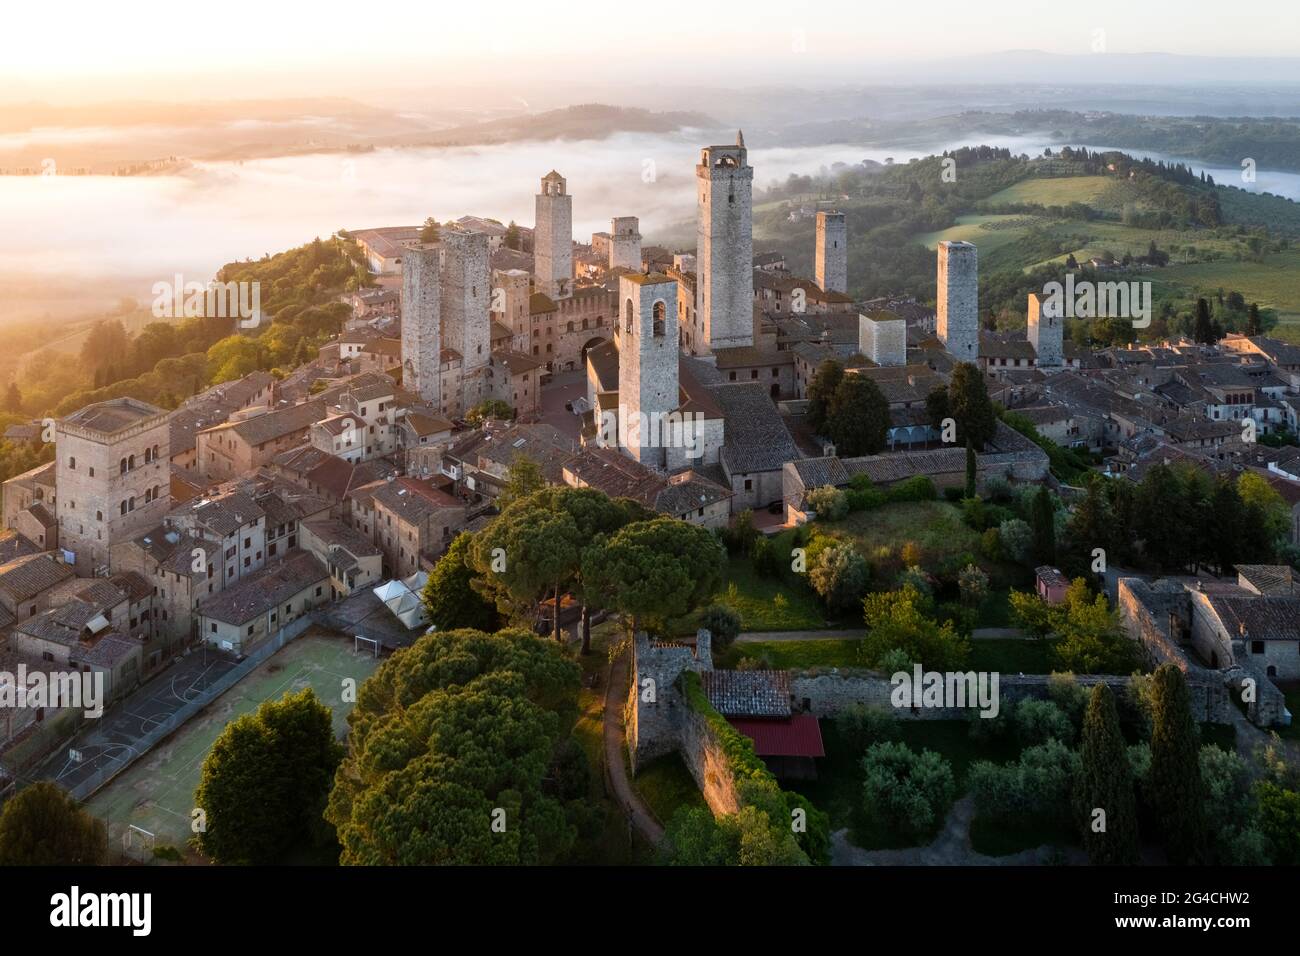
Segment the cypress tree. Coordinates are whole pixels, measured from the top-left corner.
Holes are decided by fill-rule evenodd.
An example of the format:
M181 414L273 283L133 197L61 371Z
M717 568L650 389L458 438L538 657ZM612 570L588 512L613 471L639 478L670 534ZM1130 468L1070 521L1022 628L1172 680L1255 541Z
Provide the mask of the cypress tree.
M1202 781L1199 766L1199 733L1192 716L1189 693L1181 669L1167 662L1158 667L1153 675L1151 761L1148 786L1150 801L1161 824L1165 847L1171 863L1181 865L1197 862L1207 833L1202 812Z
M1084 717L1080 750L1081 765L1075 789L1075 806L1077 818L1081 821L1083 844L1093 865L1132 865L1138 863L1139 847L1135 795L1125 742L1121 732L1114 697L1106 683L1099 683L1093 687ZM1097 832L1094 814L1097 809L1104 811L1104 830Z

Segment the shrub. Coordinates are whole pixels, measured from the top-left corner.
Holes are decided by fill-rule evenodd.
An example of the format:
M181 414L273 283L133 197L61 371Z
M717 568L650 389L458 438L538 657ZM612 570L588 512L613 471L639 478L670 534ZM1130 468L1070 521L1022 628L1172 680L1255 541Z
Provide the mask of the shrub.
M908 541L903 546L900 552L900 556L904 566L909 567L922 565L924 558L924 552L920 545L913 541Z
M882 654L876 664L877 669L888 675L906 671L911 672L913 663L908 653L901 648L894 648Z
M978 812L996 819L1005 820L1026 815L1066 820L1070 812L1071 785L1079 766L1079 757L1060 741L1054 739L1024 750L1016 764L998 765L985 760L974 763L968 773L967 782Z
M766 537L759 537L753 544L751 558L755 571L762 576L771 577L777 577L780 573L780 565L776 550L771 540Z
M1054 739L1066 744L1073 742L1075 732L1074 726L1064 712L1055 704L1050 701L1027 699L1020 702L1015 708L1014 723L1017 737L1023 746L1034 746Z
M1008 502L1012 499L1013 490L1009 481L1001 475L994 475L987 478L984 483L984 491L987 499L1000 504Z
M887 502L887 497L885 493L875 488L851 489L846 493L849 511L859 511L872 510L881 506Z
M813 588L824 601L829 609L834 610L850 607L860 601L867 588L869 570L866 561L851 544L844 542L822 551L817 562L809 569L809 581Z
M862 761L864 806L867 817L919 840L928 837L938 829L955 795L956 785L950 763L934 751L924 750L918 754L902 743L883 742L869 746Z
M896 484L889 489L888 497L891 502L924 501L936 500L937 494L934 484L929 477L922 475L918 475Z
M982 604L989 594L989 575L973 563L968 563L960 572L958 576L958 584L962 603L968 607L977 608Z
M1019 563L1028 563L1032 557L1033 549L1033 531L1025 521L1018 519L1012 519L1001 524L999 528L999 536L1002 548L1006 556Z
M981 553L991 561L1000 561L1005 557L998 527L990 527L981 535L980 544Z
M986 519L984 501L978 497L961 498L961 505L964 522L975 531L982 532L986 526Z
M933 596L933 579L921 567L911 563L899 576L896 583L898 589L913 588L928 602Z
M835 717L835 727L842 740L853 753L864 753L869 746L878 743L898 740L901 733L898 721L893 714L883 709L856 703Z
M731 645L740 632L742 624L739 614L733 608L715 603L704 610L700 618L700 626L710 631L712 648L723 651Z
M849 508L848 497L845 492L830 485L826 485L812 490L807 495L808 504L816 513L819 519L833 522L841 520L848 514Z

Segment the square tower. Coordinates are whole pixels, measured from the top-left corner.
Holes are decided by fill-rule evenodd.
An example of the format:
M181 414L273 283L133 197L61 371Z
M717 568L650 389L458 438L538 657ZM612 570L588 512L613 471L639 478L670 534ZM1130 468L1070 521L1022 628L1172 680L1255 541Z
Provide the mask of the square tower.
M696 312L702 324L704 349L711 350L753 346L753 319L752 168L748 165L743 133L738 133L736 145L705 146L701 151L701 162L696 166L697 186L697 249Z
M829 292L847 293L847 231L845 214L833 211L819 211L816 216L815 278L822 291Z
M553 170L541 180L541 190L535 198L534 269L538 290L553 299L566 298L572 294L574 276L572 258L572 198L567 193L566 180L557 172Z
M892 312L878 311L870 314L859 314L859 351L878 365L884 367L906 365L906 322Z
M641 236L639 232L639 221L637 217L615 217L612 221L610 237L609 265L611 269L620 267L636 271L641 271Z
M513 269L509 270L493 270L492 305L491 316L511 331L511 349L526 355L531 354L532 328L530 309L530 276L524 270Z
M616 339L619 356L619 426L625 452L645 464L662 467L666 460L667 432L663 418L679 407L678 369L677 281L665 275L656 273L633 273L619 276L620 313L617 318Z
M941 241L938 246L936 334L956 361L977 362L979 349L978 283L977 251L975 244L963 241Z
M401 351L404 388L420 395L422 399L437 408L441 408L440 366L440 308L441 252L437 247L426 249L410 249L405 252L402 273L403 288L401 302Z
M1063 318L1056 314L1057 309L1050 306L1044 310L1042 297L1035 293L1029 293L1028 298L1027 321L1027 339L1034 347L1037 357L1036 365L1041 368L1063 368Z
M491 301L488 235L481 233L448 233L442 241L440 304L441 322L441 348L454 350L461 355L462 406L467 410L480 400L482 371L490 362L490 322L489 313Z
M108 576L112 546L157 526L170 509L170 430L167 411L133 398L120 398L89 405L57 422L55 479L58 497L59 545L74 554L78 576Z

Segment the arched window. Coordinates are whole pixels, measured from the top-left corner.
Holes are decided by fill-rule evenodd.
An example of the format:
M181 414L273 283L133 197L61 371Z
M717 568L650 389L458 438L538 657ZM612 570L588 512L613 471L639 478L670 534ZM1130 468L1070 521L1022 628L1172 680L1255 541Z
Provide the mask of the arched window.
M144 454L144 463L146 464L150 463L151 459L151 449L146 448Z
M629 297L625 304L625 325L626 331L631 332L632 330L633 318L633 305L632 301Z
M128 458L128 470L133 470L135 466L134 455L130 455Z
M566 331L570 333L575 330L574 322L570 321L567 324Z
M68 466L70 470L76 470L76 461L75 456L68 458Z
M665 325L666 307L664 301L658 299L653 306L653 335L656 337L662 337L665 333Z
M159 445L154 445L152 450L153 452L153 458L156 462L159 458Z
M127 512L127 501L123 500L120 504L120 514L124 516Z
M125 474L127 470L127 459L123 457L120 461L120 474Z

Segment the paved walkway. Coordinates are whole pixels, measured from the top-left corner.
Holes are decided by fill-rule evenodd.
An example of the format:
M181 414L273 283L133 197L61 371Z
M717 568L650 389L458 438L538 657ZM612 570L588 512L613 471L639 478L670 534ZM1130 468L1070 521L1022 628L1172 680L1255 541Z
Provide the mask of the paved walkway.
M664 829L641 799L633 787L623 755L625 735L623 714L627 688L628 653L626 652L611 664L608 676L603 719L604 750L607 779L616 800L640 835L652 845L657 846L664 836Z
M1046 845L1005 856L991 857L975 852L971 846L969 830L975 813L973 799L967 795L954 804L940 832L932 842L926 846L881 850L865 850L849 843L847 829L832 833L832 865L849 866L876 866L899 865L930 866L999 866L1044 865L1057 862L1062 852L1068 864L1082 864L1087 862L1086 854L1078 848L1057 849Z

